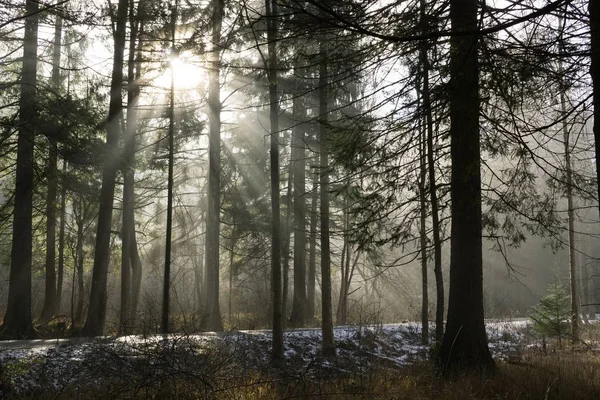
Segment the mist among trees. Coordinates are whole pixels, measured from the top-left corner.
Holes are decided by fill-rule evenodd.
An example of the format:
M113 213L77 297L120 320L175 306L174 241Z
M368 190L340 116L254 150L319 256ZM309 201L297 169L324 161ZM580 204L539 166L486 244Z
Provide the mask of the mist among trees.
M599 189L600 119L600 5L591 0L499 1L452 0L448 1L184 0L0 0L0 259L1 339L112 336L270 330L268 359L280 366L288 361L285 332L309 327L320 333L319 356L332 361L339 353L335 327L418 322L420 343L431 350L429 358L440 372L497 371L485 324L492 320L532 318L545 347L557 331L562 344L594 346L587 333L600 313ZM558 317L547 306L552 299L561 304ZM553 321L550 327L540 325L536 319Z

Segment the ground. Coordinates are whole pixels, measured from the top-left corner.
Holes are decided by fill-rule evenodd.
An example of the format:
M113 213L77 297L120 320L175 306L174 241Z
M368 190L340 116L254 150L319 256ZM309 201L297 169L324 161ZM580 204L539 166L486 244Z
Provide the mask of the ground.
M429 356L429 347L421 344L420 324L411 323L385 325L336 327L334 331L338 356L332 360L319 357L320 330L311 329L285 331L285 361L275 366L270 363L270 331L243 331L224 334L149 336L130 336L82 341L13 341L0 343L0 397L53 398L187 398L210 397L218 398L303 397L302 393L316 394L335 382L336 391L345 395L358 394L377 375L377 388L368 389L387 393L406 383L395 382L413 368L422 368ZM541 353L541 342L533 337L527 320L488 321L487 330L491 349L495 359L501 362L528 365L525 354ZM409 381L414 386L430 372L425 372ZM594 373L592 380L599 378Z

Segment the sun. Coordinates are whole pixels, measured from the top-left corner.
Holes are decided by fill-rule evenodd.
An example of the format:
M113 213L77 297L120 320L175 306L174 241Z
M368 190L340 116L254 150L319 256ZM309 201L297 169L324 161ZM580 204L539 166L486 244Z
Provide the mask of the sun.
M174 82L175 90L182 91L188 91L201 90L206 86L207 76L204 68L198 66L194 59L183 53L176 57L171 59L169 63L169 67L160 75L154 80L155 86L160 88L169 89L171 84L171 70L174 74Z

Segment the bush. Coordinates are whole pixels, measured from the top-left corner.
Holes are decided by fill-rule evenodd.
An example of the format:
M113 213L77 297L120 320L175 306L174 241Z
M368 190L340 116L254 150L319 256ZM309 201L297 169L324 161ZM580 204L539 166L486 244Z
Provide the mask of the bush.
M570 308L570 298L567 292L561 284L556 283L548 286L546 295L540 299L539 305L533 307L529 316L533 323L533 329L540 337L551 337L558 338L560 344L563 338L569 334Z

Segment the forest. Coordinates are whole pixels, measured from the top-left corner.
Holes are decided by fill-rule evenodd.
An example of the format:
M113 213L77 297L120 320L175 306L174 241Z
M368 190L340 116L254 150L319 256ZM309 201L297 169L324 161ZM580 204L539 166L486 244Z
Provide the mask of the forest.
M0 395L92 398L313 398L475 398L600 398L600 325L600 186L600 2L589 0L263 0L0 0ZM62 383L54 363L76 378ZM65 367L81 357L86 368Z

